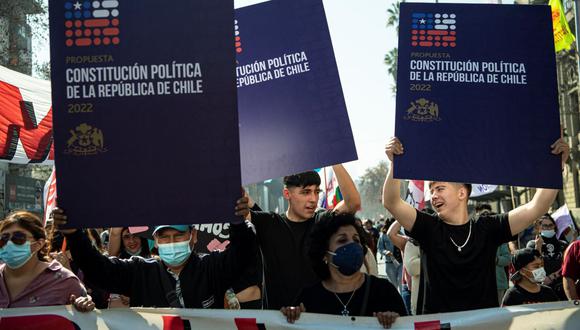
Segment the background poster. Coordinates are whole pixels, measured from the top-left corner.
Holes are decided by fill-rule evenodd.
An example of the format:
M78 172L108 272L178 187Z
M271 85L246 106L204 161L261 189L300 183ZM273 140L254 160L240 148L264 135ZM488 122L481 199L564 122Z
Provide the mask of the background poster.
M214 223L212 224L198 224L193 227L197 230L197 241L195 245L195 250L197 253L206 254L217 251L224 251L230 243L229 238L230 238L229 223Z
M229 222L233 216L235 202L240 195L239 139L235 79L235 55L233 47L234 21L233 1L193 0L175 0L170 3L151 0L97 1L49 1L51 48L52 93L54 114L55 158L57 173L58 205L68 213L70 226L94 227L131 226L149 224L171 224L214 221Z
M395 177L400 178L475 183L502 184L560 189L562 185L561 158L550 153L550 145L560 137L560 131L554 46L550 10L549 6L518 6L402 3L401 7L398 64L396 123L395 131L405 148L405 154L395 158Z
M242 175L243 184L247 184L357 159L356 151L339 77L322 1L318 0L299 0L293 1L274 0L267 2L236 9L236 41L237 77Z
M5 206L8 213L18 210L24 210L35 213L39 216L43 214L43 191L44 181L36 179L7 174L5 178L5 185L6 189L5 196Z

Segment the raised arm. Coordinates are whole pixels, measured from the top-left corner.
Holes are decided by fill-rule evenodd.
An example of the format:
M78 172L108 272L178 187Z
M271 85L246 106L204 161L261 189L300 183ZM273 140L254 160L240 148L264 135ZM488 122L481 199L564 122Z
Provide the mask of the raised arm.
M384 182L382 199L383 205L397 220L406 230L411 231L416 219L416 210L410 205L401 199L400 194L400 180L393 178L394 163L393 160L395 155L401 155L404 151L402 144L396 137L392 137L387 144L385 148L385 152L390 162L390 167L385 182Z
M509 216L508 217L512 235L516 235L532 224L534 220L535 220L547 212L554 201L558 193L558 190L552 189L537 189L536 193L531 201L509 212ZM562 167L566 162L570 153L570 149L567 143L561 138L551 145L551 152L555 155L561 154L562 162Z
M109 256L117 256L120 254L121 250L121 240L122 227L111 227L109 231L109 237L108 252Z
M361 202L360 195L353 180L342 164L338 164L338 165L331 166L337 178L338 185L343 196L343 200L335 206L334 211L340 213L347 213L354 214L359 210L361 206Z
M258 247L254 227L250 221L238 221L241 219L237 219L231 222L230 231L230 243L225 252L219 253L213 253L202 259L202 262L210 264L212 274L222 274L216 282L216 291L225 290L234 285L236 280L248 273L257 270ZM236 202L235 213L236 216L244 218L250 213L249 204L249 198L245 195Z
M61 231L66 237L73 259L84 273L85 278L104 290L119 293L127 296L131 296L131 289L136 265L134 261L130 260L123 260L115 258L109 258L100 254L95 247L93 247L89 239L81 230L73 229L59 229L67 223L67 218L63 210L58 208L53 211L53 216L55 228Z
M401 228L401 224L396 221L394 221L389 228L387 232L388 237L392 241L394 245L402 251L404 251L407 240L404 236L399 233Z

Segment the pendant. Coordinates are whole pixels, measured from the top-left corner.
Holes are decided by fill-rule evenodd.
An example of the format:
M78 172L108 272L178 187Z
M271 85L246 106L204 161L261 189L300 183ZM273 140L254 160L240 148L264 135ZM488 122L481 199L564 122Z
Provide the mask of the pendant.
M344 316L349 316L349 312L346 308L345 306L341 314Z
M457 249L460 253L462 251L461 247L457 247Z

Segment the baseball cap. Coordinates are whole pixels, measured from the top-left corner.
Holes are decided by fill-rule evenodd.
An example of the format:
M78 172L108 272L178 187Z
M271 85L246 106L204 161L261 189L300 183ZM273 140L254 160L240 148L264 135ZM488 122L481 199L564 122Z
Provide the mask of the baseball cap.
M530 263L534 261L536 257L541 257L540 253L538 250L530 248L526 248L515 251L512 257L512 263L516 272L523 268Z
M154 235L160 230L167 228L171 228L181 232L185 232L191 230L192 227L189 225L159 225L161 226L156 226L153 232L153 236Z

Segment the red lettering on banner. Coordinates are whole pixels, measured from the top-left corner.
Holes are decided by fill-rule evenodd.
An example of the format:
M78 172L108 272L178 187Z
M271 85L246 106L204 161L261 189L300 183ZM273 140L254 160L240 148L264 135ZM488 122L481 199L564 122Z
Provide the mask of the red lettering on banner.
M41 162L47 159L54 159L53 137L52 132L52 107L40 123L37 123L33 106L31 102L24 101L18 87L0 81L0 159L12 160L16 151L18 140L20 140L27 156L31 163Z
M419 322L415 322L415 330L439 330L441 329L441 325L439 320L435 321L429 321Z
M240 330L266 330L265 325L257 322L255 318L236 318L234 319L237 329Z
M163 330L184 330L184 320L179 316L172 316L164 315L162 316L163 322Z
M77 330L81 328L70 320L64 317L57 315L30 315L28 316L0 317L0 329L23 330Z

